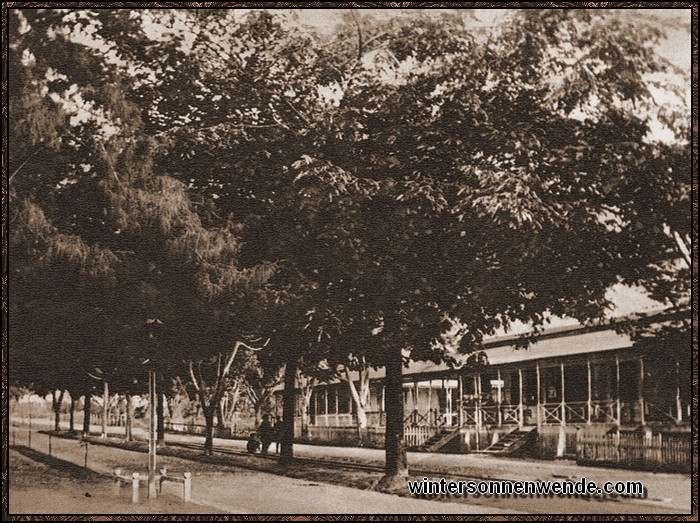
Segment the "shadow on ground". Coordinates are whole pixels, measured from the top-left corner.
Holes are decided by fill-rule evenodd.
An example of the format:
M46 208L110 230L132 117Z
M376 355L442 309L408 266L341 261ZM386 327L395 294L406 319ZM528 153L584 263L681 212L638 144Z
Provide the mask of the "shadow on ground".
M103 480L107 477L90 469L87 469L71 462L60 459L35 450L26 446L13 446L12 449L36 462L41 463L49 467L73 478L81 480Z

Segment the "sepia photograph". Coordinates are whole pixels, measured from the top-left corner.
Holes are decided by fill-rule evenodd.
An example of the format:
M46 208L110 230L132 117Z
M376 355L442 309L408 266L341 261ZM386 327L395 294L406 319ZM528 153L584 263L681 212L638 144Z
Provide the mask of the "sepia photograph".
M176 3L3 2L3 520L106 519L224 520L260 516L305 520L352 518L520 520L529 517L697 520L697 229L697 6L693 3L642 4L605 2L570 8L523 2L476 8L477 3L372 2L352 4Z

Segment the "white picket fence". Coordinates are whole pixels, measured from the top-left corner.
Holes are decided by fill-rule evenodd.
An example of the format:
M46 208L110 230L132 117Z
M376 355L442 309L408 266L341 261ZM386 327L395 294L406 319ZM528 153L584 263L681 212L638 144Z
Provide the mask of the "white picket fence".
M414 427L404 427L404 442L407 447L417 447L423 444L436 434L439 429L427 426L416 426Z
M581 431L577 438L577 461L586 463L597 462L621 464L635 468L656 469L690 473L692 460L691 454L692 440L690 432L655 432L609 432Z

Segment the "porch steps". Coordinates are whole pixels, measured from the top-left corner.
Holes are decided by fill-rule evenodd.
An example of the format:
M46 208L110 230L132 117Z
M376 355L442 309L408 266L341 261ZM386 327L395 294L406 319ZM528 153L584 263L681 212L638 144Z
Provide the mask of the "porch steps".
M515 429L504 436L484 450L478 451L483 453L500 454L512 454L519 450L526 445L534 441L536 433L536 427L524 427Z
M460 431L460 427L451 427L442 429L421 445L417 446L412 450L419 452L438 452L452 441L455 437L459 435Z

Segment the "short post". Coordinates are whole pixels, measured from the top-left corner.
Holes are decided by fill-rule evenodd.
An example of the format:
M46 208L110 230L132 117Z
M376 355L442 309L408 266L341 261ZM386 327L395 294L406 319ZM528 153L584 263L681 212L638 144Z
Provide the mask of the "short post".
M160 468L160 474L159 489L159 494L162 493L162 487L163 483L166 479L167 475L167 468L163 467L164 468Z
M49 431L48 448L48 450L49 456L52 456L52 433L53 432Z
M190 502L192 498L192 489L191 476L191 472L183 472L184 479L183 486L183 497L185 502Z
M653 446L653 431L649 428L645 426L644 433L644 440L642 448L642 456L645 461L650 462L656 458L656 454L655 450Z
M113 468L114 480L114 493L117 497L120 492L122 478L121 480L122 469L118 467Z
M140 476L138 472L134 472L132 475L132 503L139 503L139 486Z
M566 450L566 431L565 427L562 423L559 427L559 432L557 449L556 458L561 458L565 456Z
M84 468L87 468L88 466L88 454L89 442L86 438L86 440L84 440L85 451L84 458Z
M30 412L29 423L28 442L28 447L31 448L32 446L31 439L32 441L32 421L31 414Z

